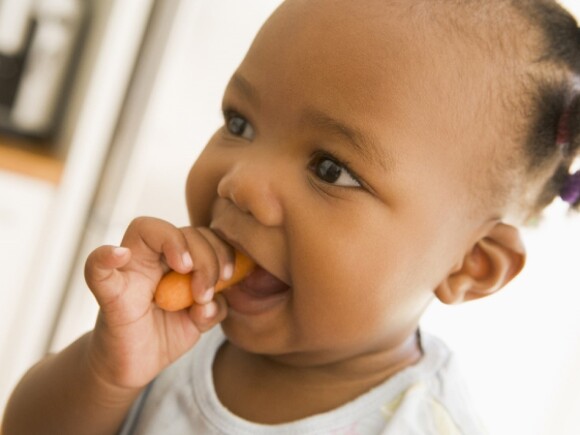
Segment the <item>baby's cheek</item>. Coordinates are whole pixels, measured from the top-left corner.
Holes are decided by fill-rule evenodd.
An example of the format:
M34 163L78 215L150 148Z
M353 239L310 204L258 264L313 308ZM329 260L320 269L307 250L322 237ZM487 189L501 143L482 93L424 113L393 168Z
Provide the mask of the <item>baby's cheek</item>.
M323 294L324 300L319 302L327 307L328 316L335 316L329 319L329 323L351 335L353 339L360 338L360 334L369 335L378 334L381 330L397 328L414 318L417 307L424 305L421 294L418 276L414 275L405 255L386 258L370 254L357 259L348 258L341 264L329 265L319 284L324 290Z
M347 334L347 330L356 330L374 322L375 312L382 312L381 306L385 305L387 299L384 294L376 289L381 285L379 280L375 279L378 275L371 275L365 271L361 272L360 269L349 267L337 267L329 262L313 262L309 264L304 263L301 279L295 279L295 301L301 306L298 314L302 317L303 321L311 323L313 329L317 329L321 332Z
M202 155L192 167L188 176L186 186L186 200L190 219L192 226L209 226L211 220L213 204L217 197L217 187L220 177L219 172L210 165L208 160Z

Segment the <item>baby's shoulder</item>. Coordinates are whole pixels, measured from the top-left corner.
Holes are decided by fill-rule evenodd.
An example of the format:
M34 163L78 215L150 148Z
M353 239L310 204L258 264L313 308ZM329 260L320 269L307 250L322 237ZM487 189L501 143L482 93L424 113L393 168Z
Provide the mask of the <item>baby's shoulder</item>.
M407 433L402 428L415 427L420 421L422 433L444 434L482 434L486 432L473 405L456 358L446 344L438 338L426 333L421 333L421 343L423 351L423 358L415 365L406 369L387 382L400 383L400 393L392 400L383 406L383 412L388 420L392 421L396 426L400 426L402 433Z

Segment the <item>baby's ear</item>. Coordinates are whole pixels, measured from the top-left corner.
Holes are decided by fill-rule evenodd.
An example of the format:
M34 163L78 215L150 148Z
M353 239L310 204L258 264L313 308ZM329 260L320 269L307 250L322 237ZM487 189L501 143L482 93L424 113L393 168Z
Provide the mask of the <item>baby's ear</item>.
M518 229L509 225L498 223L482 238L476 242L464 257L462 263L457 266L435 290L435 294L440 301L446 304L454 304L484 297L492 294L499 290L514 278L523 268L525 261L525 248Z

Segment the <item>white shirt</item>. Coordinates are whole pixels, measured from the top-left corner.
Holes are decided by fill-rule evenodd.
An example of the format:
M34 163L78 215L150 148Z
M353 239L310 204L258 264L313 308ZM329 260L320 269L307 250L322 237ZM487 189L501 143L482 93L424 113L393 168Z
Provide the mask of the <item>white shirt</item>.
M334 410L289 423L274 425L257 424L243 419L233 414L219 402L213 383L212 364L217 351L225 339L221 328L217 327L206 334L193 349L160 374L134 405L125 423L120 435L135 435L228 434L237 435L312 434L355 435L371 434L394 435L477 435L485 433L471 407L452 355L446 346L437 338L421 333L421 342L424 354L418 363L403 370L378 386L354 400Z

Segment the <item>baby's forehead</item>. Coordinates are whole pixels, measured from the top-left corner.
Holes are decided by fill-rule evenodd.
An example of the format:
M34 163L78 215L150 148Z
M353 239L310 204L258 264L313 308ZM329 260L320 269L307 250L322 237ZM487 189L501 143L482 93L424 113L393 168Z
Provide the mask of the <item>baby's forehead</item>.
M299 74L303 85L334 86L338 99L344 91L356 89L362 94L367 90L367 98L380 100L386 96L376 92L376 88L392 85L391 91L410 95L417 109L430 104L446 109L461 107L464 112L470 108L488 114L490 105L496 111L510 104L502 104L515 89L513 75L518 73L519 63L532 62L533 54L522 55L515 52L529 50L529 46L536 44L539 37L527 37L529 42L521 43L523 30L529 30L529 25L508 0L492 0L485 2L450 0L385 1L381 0L363 0L355 2L344 0L287 0L266 25L256 46L269 47L258 56L254 56L255 63L270 64L283 63L286 74L276 79L281 81L289 78L292 73Z
M436 63L440 54L454 53L458 62L467 63L476 58L490 58L501 63L523 57L529 60L545 42L545 36L541 34L538 23L532 23L533 13L527 10L525 4L539 3L513 0L489 0L483 1L463 0L359 0L355 2L348 0L286 0L265 26L284 33L289 40L296 43L305 42L314 50L332 50L339 46L356 46L358 50L379 60L383 54L390 55L389 49L406 50L420 45L432 50L431 62ZM304 41L297 36L307 30L310 38Z
M348 0L285 0L280 9L280 18L275 24L290 30L289 35L303 24L312 25L314 30L308 43L314 46L328 42L327 34L332 33L341 44L358 44L359 49L377 57L390 48L389 41L394 42L402 50L416 45L428 47L434 55L430 61L437 62L437 55L452 52L456 54L455 60L465 63L481 58L502 65L516 59L524 59L533 62L546 43L546 35L542 33L542 20L537 17L543 12L540 6L543 0L361 0L354 1Z

